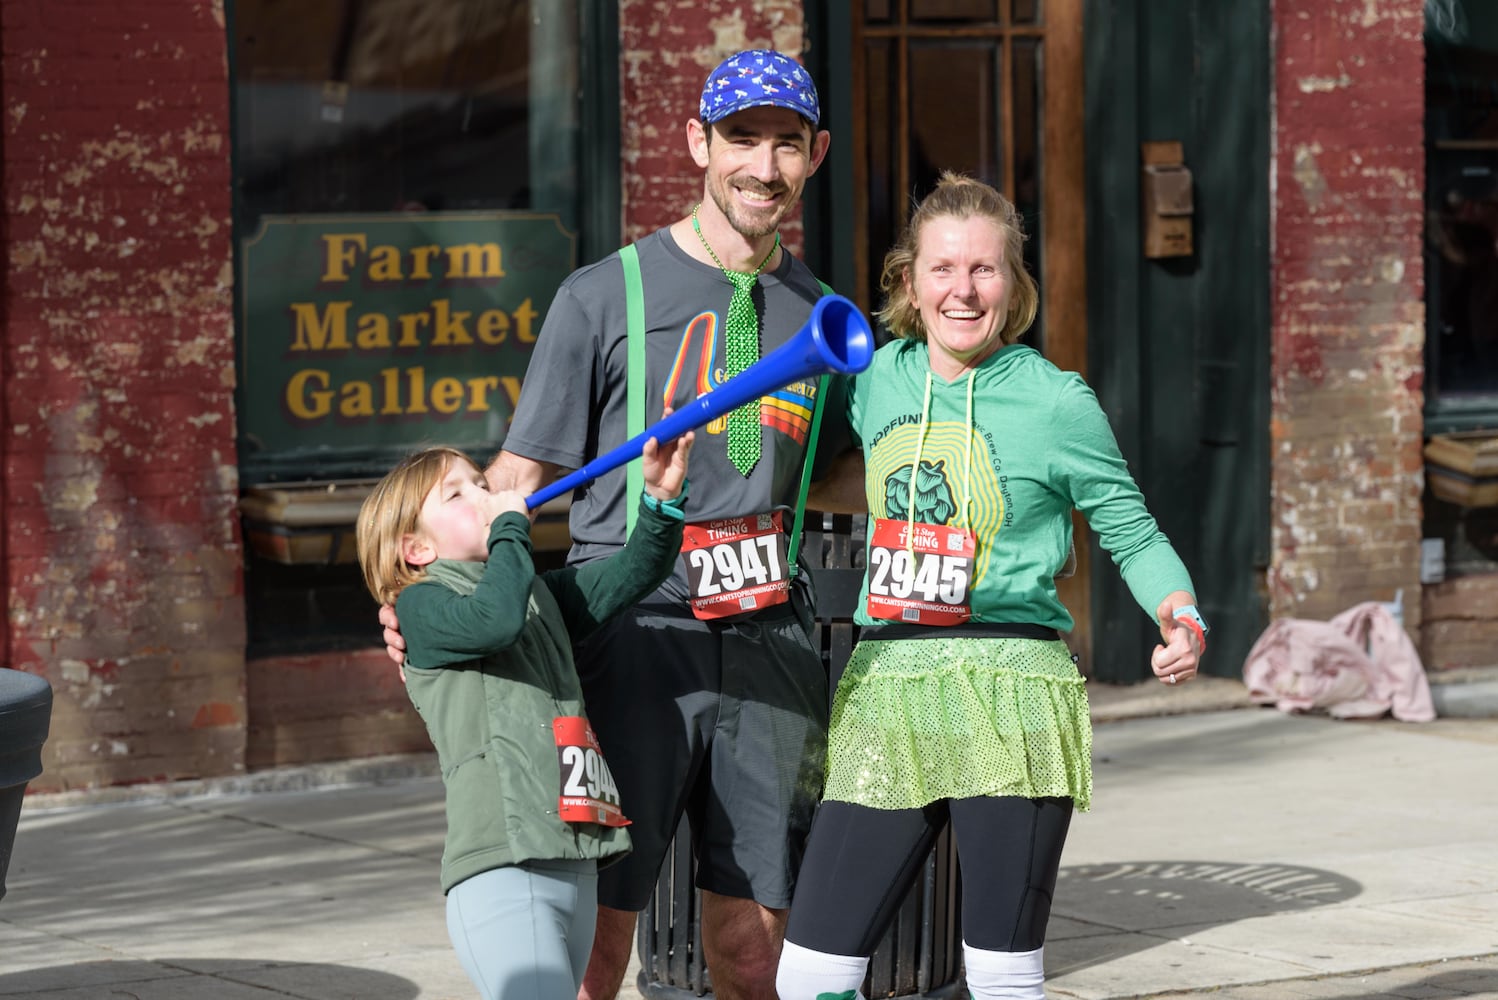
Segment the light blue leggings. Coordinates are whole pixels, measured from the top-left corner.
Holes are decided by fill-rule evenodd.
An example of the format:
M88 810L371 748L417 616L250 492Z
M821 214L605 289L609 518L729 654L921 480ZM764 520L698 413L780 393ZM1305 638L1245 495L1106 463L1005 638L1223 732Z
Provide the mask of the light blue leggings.
M446 905L449 934L460 961L484 1000L575 1000L591 950L596 919L596 861L535 862L488 870L463 881L448 891Z

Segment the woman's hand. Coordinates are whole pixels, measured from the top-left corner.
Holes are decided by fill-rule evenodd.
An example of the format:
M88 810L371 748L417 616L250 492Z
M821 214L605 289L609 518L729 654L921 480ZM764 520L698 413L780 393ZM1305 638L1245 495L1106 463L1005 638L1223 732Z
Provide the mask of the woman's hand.
M1174 616L1177 609L1195 605L1195 598L1186 591L1176 591L1167 596L1156 611L1163 643L1156 646L1151 657L1152 670L1162 683L1175 684L1197 677L1200 658L1205 652L1205 636L1190 624Z

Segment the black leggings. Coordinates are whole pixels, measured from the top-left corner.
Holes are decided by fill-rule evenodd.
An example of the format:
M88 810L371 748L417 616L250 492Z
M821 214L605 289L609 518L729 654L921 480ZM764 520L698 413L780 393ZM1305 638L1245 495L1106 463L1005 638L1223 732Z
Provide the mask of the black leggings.
M817 811L792 904L785 939L810 950L845 956L871 956L925 862L931 847L950 816L958 846L962 882L962 926L964 942L978 949L1011 952L1033 951L1043 945L1062 851L1074 805L1068 798L981 797L938 801L918 810L880 810L837 801L824 802Z

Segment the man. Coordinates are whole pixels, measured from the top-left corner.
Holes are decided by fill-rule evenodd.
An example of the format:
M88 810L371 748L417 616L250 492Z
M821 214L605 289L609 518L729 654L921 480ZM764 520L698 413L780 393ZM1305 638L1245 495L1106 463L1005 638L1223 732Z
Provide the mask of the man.
M690 818L702 897L702 944L718 998L774 998L775 973L794 877L821 785L827 700L825 671L812 644L804 573L787 586L785 531L793 531L815 387L810 381L745 406L697 431L684 558L676 575L651 597L580 648L577 659L590 719L607 754L631 825L634 853L599 873L597 932L580 998L614 998L629 962L637 915L647 904L682 811ZM729 57L710 74L686 136L692 159L704 172L702 200L687 217L635 243L644 307L645 427L725 380L796 335L822 292L810 270L779 246L778 229L827 153L831 136L818 128L820 102L810 77L796 61L772 51L752 50ZM528 493L629 438L626 268L618 253L572 274L558 291L539 336L505 446L488 471L491 486ZM618 550L626 538L627 474L621 467L578 492L571 509L572 564ZM829 429L841 427L841 404L828 396ZM829 441L821 451L829 457L842 449Z

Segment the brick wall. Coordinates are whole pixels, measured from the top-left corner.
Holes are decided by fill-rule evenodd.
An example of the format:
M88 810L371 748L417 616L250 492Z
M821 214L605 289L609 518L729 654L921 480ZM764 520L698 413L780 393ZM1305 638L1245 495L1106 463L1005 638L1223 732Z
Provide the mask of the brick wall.
M1271 406L1273 549L1269 576L1271 615L1326 618L1361 600L1388 600L1402 587L1408 625L1417 629L1420 615L1419 552L1422 472L1423 282L1421 225L1423 188L1423 28L1421 0L1277 0L1272 6L1275 29Z
M234 439L227 75L222 5L208 0L120 4L114 0L3 0L0 4L4 110L3 198L8 262L3 293L4 428L0 432L5 543L3 581L9 612L2 653L6 666L43 675L55 689L52 725L38 788L51 789L231 773L243 768L244 729L242 559L234 513L237 491Z
M1498 606L1498 574L1489 573L1451 578L1424 589L1424 627L1421 634L1420 654L1427 671L1432 674L1465 668L1498 668L1498 622L1495 618L1495 610Z
M245 765L248 770L359 758L375 755L431 751L432 746L423 723L412 707L398 673L382 648L257 659L246 665L247 726ZM370 617L371 642L377 638L378 624Z
M686 4L670 0L622 0L620 6L621 62L621 148L625 240L631 241L686 216L702 194L702 174L687 152L686 121L696 117L702 84L713 67L736 50L764 47L800 57L803 50L803 0L707 0ZM781 236L793 253L800 251L800 209Z

